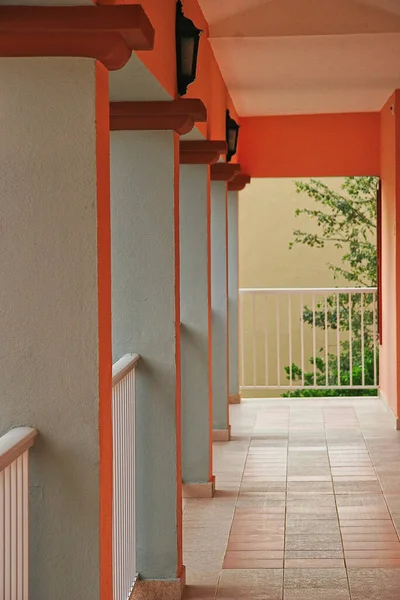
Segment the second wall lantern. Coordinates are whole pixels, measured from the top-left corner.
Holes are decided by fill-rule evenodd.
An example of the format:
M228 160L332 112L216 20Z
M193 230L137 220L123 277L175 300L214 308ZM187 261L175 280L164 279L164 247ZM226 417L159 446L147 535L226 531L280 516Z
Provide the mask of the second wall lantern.
M176 51L177 73L178 95L182 96L186 94L188 85L194 82L196 77L197 59L200 35L203 31L198 29L191 20L184 16L182 2L178 0L176 7Z
M228 148L226 159L227 162L230 162L232 158L237 152L237 147L239 130L239 126L236 122L230 115L229 110L226 110L226 140Z

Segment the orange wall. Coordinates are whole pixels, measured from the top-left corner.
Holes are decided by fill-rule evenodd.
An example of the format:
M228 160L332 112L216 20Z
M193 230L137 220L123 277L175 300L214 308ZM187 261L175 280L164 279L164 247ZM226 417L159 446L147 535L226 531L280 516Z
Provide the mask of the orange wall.
M151 22L156 32L154 49L150 52L137 52L137 54L143 62L158 80L165 89L172 97L176 97L176 65L175 34L176 0L140 0L140 3ZM204 31L201 42L203 42L208 34L208 26L196 0L183 0L183 4L185 16L193 20L196 26ZM199 48L199 64L205 65L208 60L204 42Z
M225 109L229 108L234 119L238 121L238 116L223 79L208 38L208 26L197 0L183 0L184 14L193 21L196 26L203 31L200 39L196 81L188 87L187 98L200 98L208 109L208 123L198 123L197 127L207 139L225 140ZM139 57L148 69L156 78L172 98L177 97L176 78L175 22L176 14L176 0L139 0L141 4L156 31L154 49L149 51L136 52ZM134 4L136 0L92 0L98 4Z
M200 40L196 79L194 83L189 86L187 96L189 98L199 98L203 101L207 108L208 114L208 120L207 124L196 124L200 131L209 139L214 139L225 140L225 114L226 108L230 108L233 118L238 118L221 73L208 38L208 25L198 4L197 0L183 0L183 4L185 16L191 19L197 27L203 30Z
M225 111L227 106L231 106L233 115L237 117L219 68L214 56L208 37L208 25L198 4L197 0L183 0L184 14L193 21L195 25L203 31L200 39L196 81L188 87L187 98L200 98L207 107L208 115L208 122L204 124L197 124L199 130L209 139L225 139ZM141 5L146 12L156 31L155 42L155 49L151 52L137 52L138 56L172 97L176 97L176 66L175 33L176 0L141 0Z
M400 278L395 276L400 266L399 250L396 246L396 217L399 210L400 192L400 176L397 176L399 161L398 146L400 122L400 115L395 117L390 108L396 104L400 107L400 91L396 91L381 110L381 162L382 208L382 324L383 344L380 348L380 384L382 395L389 404L395 414L399 415L398 402L399 395L397 374L398 366L398 356L397 349L399 342L399 328L397 315L400 315L399 306L399 286Z
M176 73L175 50L175 36L173 33L175 29L176 4L175 0L140 0L140 4L146 13L155 30L155 42L153 51L137 52L137 54L146 66L157 78L166 91L173 97L175 97L176 91ZM107 3L124 4L134 4L135 0L97 0L101 4Z
M140 0L140 4L144 9L154 28L156 33L154 47L153 51L137 52L137 54L150 71L155 74L160 83L171 96L175 98L176 86L175 40L174 32L175 28L176 0ZM92 0L96 4L102 5L127 4L133 4L138 3L134 0Z
M379 153L380 118L378 113L355 113L353 114L335 114L241 118L239 158L243 171L253 177L310 177L358 175L378 175L380 170Z

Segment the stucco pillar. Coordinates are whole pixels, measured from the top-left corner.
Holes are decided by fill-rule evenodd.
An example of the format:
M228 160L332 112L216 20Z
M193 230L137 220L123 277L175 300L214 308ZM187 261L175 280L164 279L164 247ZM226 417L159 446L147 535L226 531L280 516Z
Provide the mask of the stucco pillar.
M31 452L30 473L30 597L44 600L80 598L95 600L112 593L111 552L112 493L110 256L109 173L109 124L108 73L104 67L90 58L0 58L0 155L0 211L1 217L0 254L0 329L1 435L16 425L36 426L40 433Z
M136 373L136 535L137 568L140 578L135 589L139 599L164 597L170 600L180 599L185 579L185 570L182 564L182 499L181 400L180 306L179 201L179 136L189 132L197 121L206 121L206 108L198 99L178 100L171 101L111 102L111 183L113 360L117 360L126 353L134 352L141 356Z
M211 181L211 280L212 322L212 374L213 414L213 440L218 441L228 441L230 437L229 413L228 398L229 393L228 354L228 259L227 246L228 242L227 193L227 186L226 181Z
M111 176L113 359L115 361L128 352L137 352L141 357L137 370L136 413L136 485L137 569L143 579L175 580L180 569L177 536L178 526L177 507L181 500L177 482L180 459L180 439L178 443L177 414L180 409L179 386L180 377L179 366L179 225L178 136L172 131L112 131L111 136Z
M193 164L189 165L183 164L180 171L180 243L181 265L181 346L182 368L182 464L183 492L186 497L212 497L214 488L214 479L212 473L212 397L210 360L211 362L211 293L210 278L211 274L210 255L210 177L208 165Z
M229 404L236 404L240 403L239 383L239 342L238 319L238 304L239 300L238 285L238 191L228 191L228 309L229 331Z
M165 597L172 600L180 598L185 580L185 570L182 564L182 500L180 302L179 209L179 136L192 131L195 121L206 121L206 108L200 100L193 99L171 101L117 101L111 103L111 183L113 359L117 360L126 353L135 352L141 356L136 375L136 535L137 568L140 578L135 588L139 599Z
M181 490L177 483L180 478L180 373L179 290L179 137L172 131L111 131L112 282L113 361L133 351L141 356L137 371L136 412L136 486L137 568L141 578L148 580L168 580L172 584L181 574L182 562L180 546L181 526L178 510L181 500Z

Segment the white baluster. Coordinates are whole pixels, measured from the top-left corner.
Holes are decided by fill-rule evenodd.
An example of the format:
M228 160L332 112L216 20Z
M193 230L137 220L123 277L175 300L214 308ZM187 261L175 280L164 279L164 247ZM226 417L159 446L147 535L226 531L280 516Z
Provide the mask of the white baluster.
M268 330L269 332L268 323L268 297L269 296L265 295L265 307L264 305L265 313L265 387L268 388L269 382L269 360L268 339Z
M300 298L300 334L301 338L300 342L301 348L301 362L302 380L302 384L301 382L302 387L304 387L305 381L304 372L305 368L304 345L304 314L303 316L304 310L304 298L303 293L301 293Z
M329 355L328 357L329 352L328 343L329 345L328 336L328 299L326 295L325 294L324 301L325 323L325 328L324 332L325 336L325 362L326 368L325 375L326 387L328 387L329 383Z
M340 339L340 293L337 293L336 300L336 306L337 310L336 319L336 323L337 327L336 331L337 351L337 367L338 375L337 386L340 387L341 383L341 371L340 358L341 354Z
M362 385L364 388L365 384L365 354L364 323L364 293L361 293L361 344L362 366Z
M289 379L290 387L292 387L292 366L293 362L292 351L292 314L291 301L291 297L292 296L288 295L288 310L289 314L288 318L289 336Z
M114 600L125 600L130 597L132 588L136 578L135 491L135 366L138 359L137 355L126 355L113 368L113 438L114 450L113 515L113 556Z
M374 386L378 385L377 384L377 334L376 303L376 293L373 293L373 302L372 300L373 308L373 345L374 349L373 353L374 369Z
M312 298L312 305L313 317L312 322L313 350L313 372L314 376L313 378L315 387L317 384L317 376L316 353L316 304L315 293L313 293Z
M277 294L276 299L276 329L277 347L276 351L277 361L277 386L279 389L280 385L280 314L279 297Z
M253 352L253 385L257 387L257 359L256 336L256 317L255 300L255 296L253 293L252 300L252 330Z
M353 371L352 349L352 295L353 294L349 293L349 353L350 375L350 384L352 387L353 383L353 376L352 369Z

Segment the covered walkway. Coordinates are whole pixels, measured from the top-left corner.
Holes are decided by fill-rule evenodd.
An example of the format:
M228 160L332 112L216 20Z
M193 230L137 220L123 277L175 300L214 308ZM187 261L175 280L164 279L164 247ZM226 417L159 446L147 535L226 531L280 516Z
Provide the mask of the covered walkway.
M197 599L310 600L398 600L400 587L400 545L397 529L400 525L400 434L393 430L392 418L379 399L337 399L332 400L312 399L249 400L231 408L232 442L214 444L215 468L217 492L215 498L186 500L184 508L184 563L187 569L187 585L184 598Z
M282 599L287 600L349 600L349 584L353 600L389 600L400 597L400 547L394 525L400 510L400 475L397 452L400 418L400 13L397 0L131 0L0 0L0 331L0 600L181 600L183 593L194 598ZM311 401L239 402L249 388L238 370L242 327L238 269L240 192L256 178L379 177L377 323L372 335L379 364L374 382L389 411L376 401ZM341 329L339 303L336 349L351 330ZM253 388L258 386L257 361L253 361ZM181 498L186 498L184 528Z

